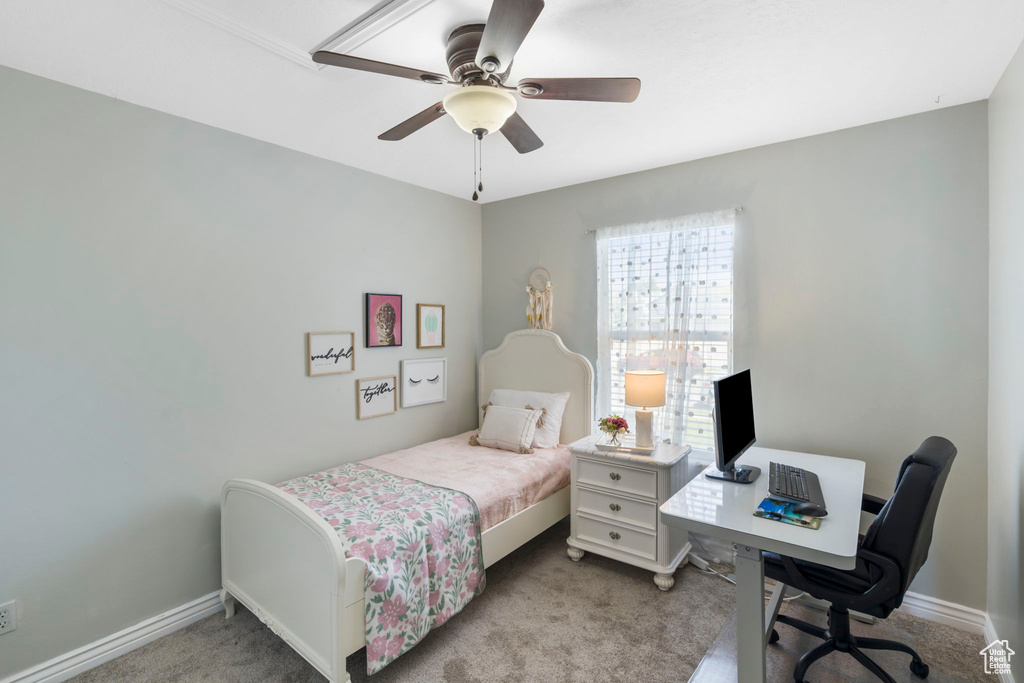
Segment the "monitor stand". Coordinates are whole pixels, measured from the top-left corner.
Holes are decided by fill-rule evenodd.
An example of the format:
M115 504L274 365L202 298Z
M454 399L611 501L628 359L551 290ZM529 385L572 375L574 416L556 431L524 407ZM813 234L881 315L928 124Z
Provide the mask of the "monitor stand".
M722 480L734 483L745 484L751 484L756 480L761 471L759 467L745 466L738 466L732 469L724 471L713 469L709 469L705 474L706 478Z

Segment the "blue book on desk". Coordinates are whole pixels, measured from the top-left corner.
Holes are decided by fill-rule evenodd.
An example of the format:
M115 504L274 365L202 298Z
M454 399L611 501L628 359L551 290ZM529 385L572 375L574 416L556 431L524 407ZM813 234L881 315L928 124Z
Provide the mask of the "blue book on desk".
M793 512L794 503L784 503L765 498L753 514L758 517L811 529L819 529L821 524L821 518L803 515Z

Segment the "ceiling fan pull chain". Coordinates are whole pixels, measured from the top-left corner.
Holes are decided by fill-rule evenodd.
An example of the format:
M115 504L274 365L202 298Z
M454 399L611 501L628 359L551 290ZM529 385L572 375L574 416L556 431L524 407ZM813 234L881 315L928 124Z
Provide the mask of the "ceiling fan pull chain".
M483 191L482 178L482 138L480 139L479 166L479 180L477 189L481 192Z
M478 184L477 183L477 174L478 170L477 163L477 150L478 140L477 136L473 136L474 138L473 144L474 166L474 185ZM478 200L478 194L475 188L472 197L473 202Z

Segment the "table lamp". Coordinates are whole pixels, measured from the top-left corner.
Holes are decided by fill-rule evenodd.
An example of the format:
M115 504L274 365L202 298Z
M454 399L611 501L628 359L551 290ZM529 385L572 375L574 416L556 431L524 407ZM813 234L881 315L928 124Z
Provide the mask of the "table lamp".
M637 407L635 420L636 438L636 447L646 449L653 449L654 445L652 432L653 412L647 408L664 406L666 382L665 373L661 371L625 371L625 404Z

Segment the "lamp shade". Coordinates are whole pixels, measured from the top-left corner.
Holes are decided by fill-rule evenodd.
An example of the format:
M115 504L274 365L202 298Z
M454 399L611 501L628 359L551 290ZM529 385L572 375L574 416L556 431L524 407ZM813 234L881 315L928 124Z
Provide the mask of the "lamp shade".
M464 131L472 133L476 130L483 130L487 135L500 129L516 109L516 98L509 93L494 86L474 85L459 88L448 93L443 99L443 107Z
M625 376L625 403L631 406L647 408L665 406L666 381L664 371L626 371Z

